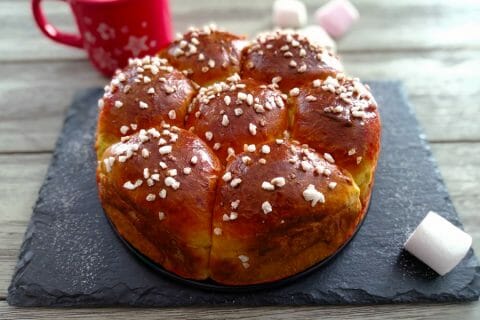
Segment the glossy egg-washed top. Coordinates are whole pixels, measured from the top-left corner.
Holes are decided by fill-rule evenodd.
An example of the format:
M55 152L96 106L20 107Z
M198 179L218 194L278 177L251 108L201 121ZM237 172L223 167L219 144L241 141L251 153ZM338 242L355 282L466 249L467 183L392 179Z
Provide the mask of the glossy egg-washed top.
M126 68L115 75L99 102L100 112L98 123L96 147L98 159L97 180L101 202L107 215L121 235L138 250L166 269L182 277L199 280L210 279L222 284L243 285L271 282L296 274L331 255L349 239L363 218L369 202L380 145L380 122L376 103L368 88L357 79L346 76L336 56L327 50L290 31L277 31L260 35L250 42L229 33L206 27L191 30L179 38L157 56L131 60Z

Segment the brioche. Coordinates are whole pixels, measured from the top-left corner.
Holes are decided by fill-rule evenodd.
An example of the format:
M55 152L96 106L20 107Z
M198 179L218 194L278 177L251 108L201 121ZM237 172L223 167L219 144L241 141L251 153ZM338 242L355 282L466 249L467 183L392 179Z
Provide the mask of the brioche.
M380 147L380 120L376 103L368 87L357 79L346 76L336 56L292 31L277 31L261 34L249 43L241 37L209 27L190 30L154 57L132 59L126 68L117 72L99 102L100 107L95 145L98 159L97 180L99 195L104 211L120 235L135 248L168 271L185 278L197 280L210 279L221 284L237 286L273 282L296 274L332 255L352 237L365 215L370 198Z
M272 81L276 82L282 90L290 90L292 87L305 85L306 82L318 79L324 79L329 75L334 75L343 69L343 67L336 56L326 48L316 45L300 34L291 32L282 32L278 31L273 33L261 33L243 52L242 67L242 76L249 77L268 83Z
M160 52L159 56L167 59L172 65L198 84L204 86L224 79L228 76L239 72L240 68L240 58L241 52L246 43L245 38L226 32L218 30L214 27L205 27L201 29L192 28L188 33L182 35L178 35L176 40L166 49Z

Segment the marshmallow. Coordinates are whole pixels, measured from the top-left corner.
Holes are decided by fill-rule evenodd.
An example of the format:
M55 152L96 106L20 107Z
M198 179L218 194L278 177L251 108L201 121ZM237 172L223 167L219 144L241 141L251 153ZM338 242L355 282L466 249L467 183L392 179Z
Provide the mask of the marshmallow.
M298 29L298 33L308 38L310 42L319 46L325 47L329 49L334 52L336 52L336 43L321 26L311 25L299 30Z
M407 240L404 245L405 249L429 266L439 274L444 275L453 269L464 257L467 253L472 243L472 237L452 224L444 218L431 210Z
M321 26L332 36L336 38L341 37L351 26L359 18L359 14L356 8L347 0L332 0L325 5L319 8L314 14L316 22Z
M307 18L307 13L305 5L301 1L297 0L276 0L273 5L273 21L275 26L283 28L298 28L306 24Z

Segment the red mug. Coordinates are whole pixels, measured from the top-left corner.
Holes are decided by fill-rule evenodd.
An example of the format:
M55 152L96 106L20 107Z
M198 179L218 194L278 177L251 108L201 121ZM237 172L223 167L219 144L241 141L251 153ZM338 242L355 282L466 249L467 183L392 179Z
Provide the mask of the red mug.
M41 0L32 0L32 9L35 20L40 29L46 36L59 43L87 50L90 61L104 76L111 76L117 68L121 68L127 65L129 57L139 57L157 52L172 41L172 34L170 13L168 0L61 0L70 4L73 13L79 30L79 34L64 33L58 30L47 21L41 9Z

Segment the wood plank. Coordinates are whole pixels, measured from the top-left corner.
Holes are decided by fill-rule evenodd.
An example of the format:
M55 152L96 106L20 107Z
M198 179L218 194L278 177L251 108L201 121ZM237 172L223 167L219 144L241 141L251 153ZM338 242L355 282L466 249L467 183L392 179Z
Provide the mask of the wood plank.
M474 248L480 253L480 218L479 214L480 210L480 183L480 143L465 143L443 144L431 144L433 154L437 162L451 197L458 212L465 226L466 231L474 237Z
M0 34L0 60L4 61L33 60L47 60L68 59L78 60L79 59L86 59L86 54L81 50L56 43L45 37L37 27L32 15L29 0L10 0L0 2L0 21L2 21L2 31ZM77 32L73 17L67 4L56 1L44 1L42 5L49 21L61 31L78 33Z
M396 79L403 80L418 117L430 141L480 141L480 105L475 102L480 94L480 55L478 51L457 51L453 56L448 52L436 52L420 55L413 53L348 53L341 56L349 73L364 79ZM108 81L92 70L87 61L61 61L51 62L8 63L0 68L0 106L2 113L0 120L0 152L17 152L52 151L64 118L64 113L76 91L83 88L104 85Z
M11 277L25 229L31 215L31 209L36 200L39 188L43 180L50 158L50 154L32 154L18 155L0 155L0 207L0 298L5 297L7 288ZM471 234L474 239L473 247L478 252L480 248L480 220L477 215L480 210L478 182L480 178L480 143L451 143L449 144L433 144L432 149L458 212L465 225L466 230ZM17 200L21 194L21 201Z
M40 187L43 182L51 158L51 154L29 154L25 155L0 155L0 221L4 222L9 221L14 221L25 222L29 220ZM0 249L4 245L3 241L0 241Z
M27 221L2 221L2 225L0 225L0 300L5 299L7 294L7 289L10 284L12 275L16 264L20 246L21 246L27 225ZM1 315L0 319L3 319Z
M408 319L415 320L429 318L439 320L453 319L457 317L464 320L478 319L480 315L480 303L448 304L411 304L389 305L353 306L317 306L288 308L284 307L238 308L222 308L218 307L212 308L155 308L143 309L137 308L133 309L123 308L63 308L59 309L37 308L16 308L8 306L5 301L0 301L0 318L7 320L20 319L34 319L38 320L47 319L119 319L213 319L286 319L290 320L303 319L320 319L324 320L335 319L369 319L374 320L397 319Z
M0 298L5 297L7 288L10 282L18 254L29 219L38 194L39 189L44 179L49 162L52 154L33 154L31 155L15 155L17 156L6 155L0 156L0 256Z
M480 2L465 0L419 1L414 0L402 1L390 1L360 0L355 2L361 14L361 18L349 34L342 38L339 44L340 51L350 52L359 50L372 52L390 50L420 50L468 48L480 48L480 33L474 31L480 29ZM0 36L0 59L4 61L75 59L84 58L85 54L79 50L56 44L42 36L32 20L28 0L2 0L0 4L0 21L2 21L2 32ZM214 0L206 2L193 0L171 1L175 30L182 32L190 25L201 25L214 21L219 25L231 31L252 36L261 30L271 28L271 7L273 0L265 1L248 0L231 2L232 1ZM75 30L71 13L67 5L51 1L44 4L48 17L54 25L63 30ZM325 1L310 0L306 1L310 17L309 21L313 23L313 12Z
M472 30L477 30L480 25L478 18L480 10L480 3L470 0L455 2L447 0L437 1L433 0L423 1L414 0L398 1L357 0L353 2L361 14L361 18L348 34L339 41L339 52L389 50L430 50L440 48L478 48L480 35L474 35ZM235 3L219 0L210 2L210 7L201 2L193 0L172 2L176 29L181 31L191 24L203 24L212 21L216 21L218 25L235 32L253 35L259 30L272 28L271 15L271 5L273 1L240 1ZM309 23L314 23L313 15L316 9L328 1L305 0L309 16Z
M88 62L84 61L70 61L66 62L17 63L4 65L0 70L0 106L2 113L0 120L0 150L10 152L52 151L64 118L64 114L76 91L80 89L96 86L102 86L108 82L92 70Z

